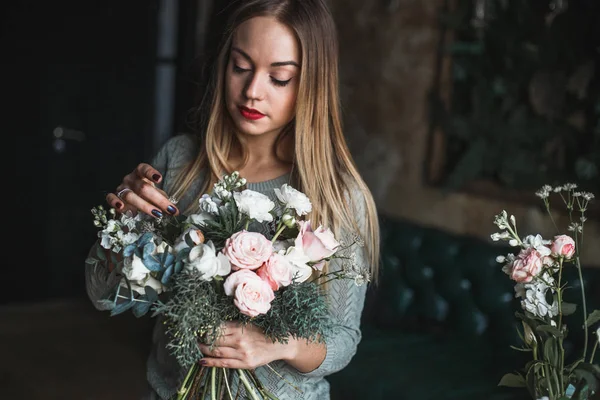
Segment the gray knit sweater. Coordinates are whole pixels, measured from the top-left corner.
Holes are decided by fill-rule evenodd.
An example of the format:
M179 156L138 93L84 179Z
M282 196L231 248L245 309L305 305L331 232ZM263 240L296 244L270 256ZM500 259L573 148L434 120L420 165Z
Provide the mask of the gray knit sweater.
M326 340L326 358L319 367L308 373L301 373L283 361L274 361L269 365L286 379L281 378L268 367L259 367L256 371L259 378L271 392L281 400L329 400L329 384L324 377L344 368L354 355L361 339L360 322L366 291L365 285L358 286L352 281L343 279L331 281L328 285L328 300L330 308L330 315L335 324L335 331ZM179 366L165 346L167 340L160 315L155 324L153 335L153 348L147 362L147 380L153 392L147 398L156 399L169 399L177 390L185 372ZM151 164L163 174L162 188L168 193L174 176L181 167L193 158L197 152L197 146L190 135L177 135L168 140L156 156ZM105 266L86 264L86 281L87 293L97 309L103 310L102 304L97 301L114 282L108 282L108 272ZM276 202L273 190L289 180L289 174L272 180L258 183L249 183L248 188L266 195ZM359 191L349 194L354 205L358 226L363 227L365 214L363 198ZM201 196L200 187L202 182L199 180L189 192L179 201L178 206L182 210ZM359 253L357 259L359 263L367 263L362 249L358 248ZM329 268L341 268L335 260ZM301 393L284 381L287 380L300 389ZM255 225L252 230L262 231L264 227ZM96 242L89 253L95 252Z

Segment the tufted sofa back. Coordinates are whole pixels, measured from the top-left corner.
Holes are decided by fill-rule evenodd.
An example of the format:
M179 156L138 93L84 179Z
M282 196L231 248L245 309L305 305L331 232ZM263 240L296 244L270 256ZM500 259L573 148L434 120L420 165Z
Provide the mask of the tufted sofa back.
M490 345L501 349L504 354L509 345L520 345L517 328L521 329L514 312L522 310L514 295L514 283L502 272L501 267L495 260L498 255L514 251L512 248L476 238L458 235L395 218L380 216L382 240L380 284L369 289L362 322L380 329L437 333L443 336L477 337L489 341ZM584 268L583 272L588 301L588 313L595 308L600 308L600 268ZM565 292L565 301L581 304L580 287L576 268L570 266L564 270L564 278L572 288ZM579 306L575 313L564 320L571 328L567 347L581 344L580 328L583 320L582 310Z

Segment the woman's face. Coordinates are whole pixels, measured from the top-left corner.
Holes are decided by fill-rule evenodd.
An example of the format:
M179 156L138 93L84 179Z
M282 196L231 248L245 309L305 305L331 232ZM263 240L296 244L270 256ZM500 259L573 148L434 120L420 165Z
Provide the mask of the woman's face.
M241 24L234 33L225 78L226 91L225 98L227 108L237 129L241 134L250 136L267 135L277 136L285 125L293 119L300 75L300 50L296 38L291 29L270 17L254 17Z

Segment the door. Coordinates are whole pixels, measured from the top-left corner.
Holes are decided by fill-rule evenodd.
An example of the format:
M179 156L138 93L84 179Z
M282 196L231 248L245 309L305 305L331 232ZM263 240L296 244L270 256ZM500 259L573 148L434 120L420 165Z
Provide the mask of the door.
M5 154L12 163L9 173L14 182L5 186L5 196L8 200L7 213L11 218L4 231L11 239L4 253L11 261L5 261L3 280L7 284L0 292L0 304L85 295L84 262L89 248L95 239L97 230L92 223L91 207L105 203L105 193L114 190L123 175L152 155L152 135L157 19L157 0L105 1L55 0L51 2L33 1L11 2L3 6L0 43L2 51L1 72L2 91L5 101L2 131L10 146L5 146Z

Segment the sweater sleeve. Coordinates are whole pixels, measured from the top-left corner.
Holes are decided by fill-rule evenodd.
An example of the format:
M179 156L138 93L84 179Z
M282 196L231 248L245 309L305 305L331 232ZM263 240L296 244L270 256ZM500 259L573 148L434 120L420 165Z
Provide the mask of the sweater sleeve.
M356 353L358 345L362 339L360 325L367 289L366 284L358 285L352 279L337 279L328 283L327 292L330 316L333 323L333 328L326 340L326 357L318 368L308 373L301 374L302 376L319 378L332 374L346 367ZM351 190L351 198L358 228L363 232L366 215L364 198L358 190ZM352 259L358 268L369 270L369 263L363 247L355 245L352 248ZM341 262L338 258L330 263L330 271L342 269Z
M87 295L98 310L105 310L109 309L100 302L108 293L109 290L117 284L120 278L115 275L111 276L106 262L99 260L92 262L91 259L95 258L98 250L103 251L98 238L92 246L89 252L85 267L85 282ZM168 140L161 148L154 157L150 164L162 173L165 178L162 182L168 186L167 177L172 175L174 171L191 158L196 150L193 138L189 135L176 135Z

